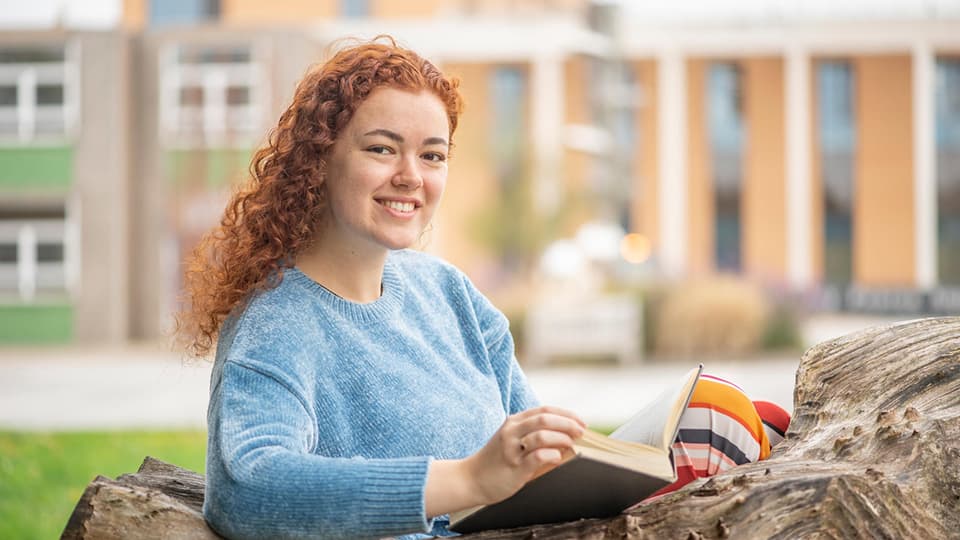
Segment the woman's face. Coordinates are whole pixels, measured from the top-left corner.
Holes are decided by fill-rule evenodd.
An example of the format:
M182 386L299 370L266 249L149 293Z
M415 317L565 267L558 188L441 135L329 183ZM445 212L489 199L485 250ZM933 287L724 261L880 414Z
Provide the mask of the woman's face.
M364 251L407 248L416 241L430 221L440 201L446 183L449 127L445 107L438 97L427 91L414 92L385 87L374 90L356 110L352 118L335 142L327 161L325 182L328 205L328 221L322 231L320 241L329 246L331 242L354 253Z

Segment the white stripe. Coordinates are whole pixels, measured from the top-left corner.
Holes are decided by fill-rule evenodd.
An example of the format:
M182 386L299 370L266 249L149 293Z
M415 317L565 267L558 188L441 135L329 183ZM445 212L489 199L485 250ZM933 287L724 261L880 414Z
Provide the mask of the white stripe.
M764 429L767 435L770 446L773 447L784 439L784 436L780 435L776 430L764 423Z
M680 421L680 429L707 429L723 437L738 447L750 461L758 461L760 454L760 444L750 431L737 421L722 413L711 409L699 408L689 408L684 411Z

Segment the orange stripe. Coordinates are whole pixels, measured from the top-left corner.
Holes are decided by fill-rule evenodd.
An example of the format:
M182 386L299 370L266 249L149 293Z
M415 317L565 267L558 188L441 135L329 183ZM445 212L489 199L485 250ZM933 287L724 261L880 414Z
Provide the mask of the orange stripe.
M708 374L701 374L700 380L708 380L713 381L730 386L736 389L745 394L745 391L737 385L732 382L717 376L712 375Z
M738 414L726 408L720 406L714 402L691 402L687 408L700 408L713 410L723 414L740 424L753 436L754 440L761 441L758 433L763 427L752 426Z
M689 407L707 408L719 411L738 421L752 434L757 441L761 440L760 433L763 433L762 421L759 417L753 404L746 395L727 385L708 380L701 379L694 390Z
M740 423L753 437L760 445L760 459L766 459L770 452L770 444L760 418L752 402L744 393L729 385L708 379L701 378L694 389L689 408L704 408L717 411Z

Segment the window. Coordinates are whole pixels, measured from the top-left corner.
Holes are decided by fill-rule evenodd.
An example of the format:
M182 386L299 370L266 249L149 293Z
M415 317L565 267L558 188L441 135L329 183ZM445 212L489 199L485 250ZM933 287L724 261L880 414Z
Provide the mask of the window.
M960 58L942 58L937 60L936 75L936 119L937 227L938 274L940 283L953 286L960 285Z
M630 229L630 204L633 185L633 159L638 136L636 126L639 89L636 73L628 63L614 57L588 56L586 60L587 80L585 109L588 115L588 122L593 131L593 141L584 148L592 155L589 162L587 175L588 183L593 187L597 200L602 206L599 213L614 219L625 231Z
M71 132L75 123L74 115L77 107L75 62L70 61L71 53L69 48L62 45L43 46L0 47L0 140L10 140L25 143L50 139L61 139Z
M853 97L853 74L849 63L842 61L825 61L817 64L816 76L818 139L824 198L824 280L829 285L846 285L852 281L852 249L853 227L852 217L853 199L853 172L854 150L856 145Z
M522 182L525 140L525 121L524 98L526 90L525 74L521 69L513 67L499 67L494 72L492 82L493 113L492 146L494 154L495 166L501 186L511 186Z
M621 84L616 88L614 93L617 97L613 117L613 126L612 133L616 145L625 150L628 154L632 154L638 142L637 117L639 105L638 97L642 92L636 71L629 64L623 63L620 66L620 74Z
M200 23L211 20L216 20L220 12L220 0L153 0L148 2L149 6L149 24L154 27L167 25Z
M739 67L732 63L712 63L709 68L707 84L707 116L713 191L714 217L714 258L716 267L720 270L736 272L741 269L741 215L740 206L743 178L744 126L741 95L741 75Z
M164 138L169 145L193 147L202 146L250 146L261 130L261 103L265 102L265 87L259 65L253 61L252 47L227 45L209 46L178 45L165 50L161 78L161 114Z
M499 252L501 268L509 272L519 270L530 251L531 228L526 226L531 208L530 185L525 175L527 153L526 138L527 127L526 96L527 81L525 72L522 68L513 66L502 66L495 69L489 82L491 102L488 109L491 115L490 144L492 164L499 190L497 204L489 208L488 224L482 227Z
M48 208L0 208L0 297L13 298L23 302L30 302L38 296L63 295L68 288L68 228L63 206Z
M370 15L370 11L369 0L341 0L340 4L342 17L366 17Z

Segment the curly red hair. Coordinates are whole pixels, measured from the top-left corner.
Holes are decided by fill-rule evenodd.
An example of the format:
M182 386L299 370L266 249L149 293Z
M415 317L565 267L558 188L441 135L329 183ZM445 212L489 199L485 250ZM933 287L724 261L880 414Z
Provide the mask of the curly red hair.
M415 91L427 90L435 94L446 107L451 142L462 106L457 80L444 76L437 67L411 50L400 47L388 35L340 50L323 64L310 70L297 87L291 105L284 111L265 144L252 157L249 181L231 197L218 227L204 237L187 262L185 274L185 309L177 316L177 330L187 351L196 356L205 356L213 348L224 320L234 311L242 308L255 292L276 286L285 268L292 266L295 256L309 245L322 223L325 210L324 181L326 158L337 137L349 122L359 105L378 87L391 87Z

